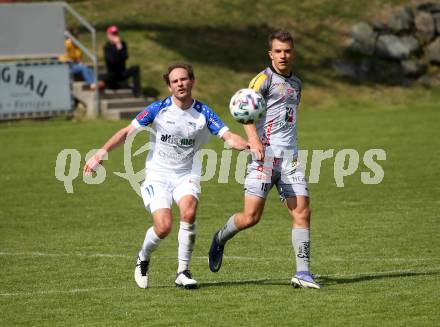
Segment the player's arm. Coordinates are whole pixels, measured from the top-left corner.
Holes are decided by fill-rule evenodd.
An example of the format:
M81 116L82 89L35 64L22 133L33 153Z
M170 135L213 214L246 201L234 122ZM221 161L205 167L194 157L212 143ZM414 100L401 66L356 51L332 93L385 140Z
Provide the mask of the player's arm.
M243 138L239 135L231 132L229 131L225 131L221 137L228 145L237 150L244 150L249 148L248 142Z
M258 135L255 124L253 123L251 124L244 124L243 126L246 133L251 151L256 160L264 160L264 147ZM253 78L249 84L249 88L255 91L260 93L264 96L269 88L268 81L268 76L263 72L257 75Z
M86 163L83 170L85 174L91 174L101 163L105 155L125 141L128 135L137 128L131 124L126 127L121 129L117 132L98 150L96 154L89 159Z
M205 115L207 122L207 127L211 134L215 135L220 138L224 140L228 145L237 150L244 150L249 148L248 142L243 138L239 135L229 131L229 128L225 125L217 114L208 107L205 107L205 110L201 112Z
M259 160L263 160L264 158L264 148L262 143L258 135L255 124L244 124L243 126L247 136L248 140L249 147L252 153L255 157L255 159Z
M148 125L152 123L160 109L161 109L162 101L156 101L151 104L139 113L127 127L121 129L112 136L92 158L88 160L84 167L84 172L87 174L91 174L95 169L102 161L105 155L125 141L128 135L129 135L136 129L141 128Z

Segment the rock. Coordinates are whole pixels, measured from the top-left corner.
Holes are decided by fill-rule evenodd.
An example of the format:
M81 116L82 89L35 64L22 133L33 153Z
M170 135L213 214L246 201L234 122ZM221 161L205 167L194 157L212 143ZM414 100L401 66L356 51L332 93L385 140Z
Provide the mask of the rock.
M402 67L398 61L388 61L371 57L361 59L358 63L358 79L371 81L379 83L391 84L396 85L407 85L407 79L405 76L404 71Z
M387 59L404 59L408 58L410 54L410 50L409 46L404 43L400 38L395 35L390 34L386 34L378 37L376 48L376 52L379 57Z
M425 52L426 59L430 62L436 64L440 64L440 37L437 37L435 40L426 47Z
M440 13L436 13L432 15L434 22L436 33L438 35L440 35Z
M404 36L400 38L402 43L409 49L410 53L411 54L420 52L421 48L421 46L419 42L415 37L411 36Z
M375 73L378 79L378 81L385 81L390 82L394 84L400 84L400 81L403 79L404 73L402 66L397 62L387 62L379 61L375 63L374 69Z
M432 13L440 12L440 4L430 2L428 3L424 3L417 6L417 8L419 11L423 11L427 12Z
M352 39L348 46L349 50L359 53L367 55L373 55L376 41L377 33L374 32L372 27L368 24L363 22L357 24L353 26L351 31Z
M351 36L355 39L359 41L363 41L369 37L373 32L371 25L365 22L361 22L354 25L351 30Z
M413 60L403 60L401 63L403 70L404 75L410 77L418 77L426 73L428 66L425 64L419 61Z
M390 31L389 27L385 24L379 21L373 21L372 24L373 31L374 31L380 34L389 33Z
M418 79L418 83L422 84L421 85L429 88L433 86L434 84L434 78L432 76L428 75L423 75Z
M375 79L375 68L374 70L376 60L373 58L363 58L358 65L359 75L361 78L373 80Z
M351 52L352 52L363 55L372 55L374 52L374 46L368 46L354 39L350 39L347 45L348 50Z
M357 70L356 66L353 62L341 59L337 59L332 62L332 66L337 75L341 77L350 78L356 78L357 76Z
M414 21L417 33L418 36L425 42L429 42L435 35L435 31L434 20L431 14L423 11L419 11L416 16Z
M395 12L390 18L388 22L388 25L393 32L395 33L399 33L411 30L413 26L414 21L414 17L413 13L411 9L407 7L405 7Z
M375 81L382 83L386 83L394 85L407 85L407 79L405 78L405 74L404 70L402 66L399 62L393 61L379 61L379 60L375 62L374 67Z

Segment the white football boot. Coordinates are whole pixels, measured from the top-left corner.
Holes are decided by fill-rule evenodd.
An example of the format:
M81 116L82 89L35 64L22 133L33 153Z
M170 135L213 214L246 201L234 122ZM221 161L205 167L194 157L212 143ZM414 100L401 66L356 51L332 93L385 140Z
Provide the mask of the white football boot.
M308 288L321 289L321 286L314 280L313 276L310 272L306 271L300 271L295 274L291 280L291 285L295 288Z
M175 283L176 287L183 287L186 289L194 289L198 287L197 281L196 280L192 278L192 275L189 270L184 270L184 271L176 273L176 278Z
M139 288L141 288L145 289L148 287L149 279L149 261L141 261L139 257L138 257L136 261L135 269L134 274L135 280Z

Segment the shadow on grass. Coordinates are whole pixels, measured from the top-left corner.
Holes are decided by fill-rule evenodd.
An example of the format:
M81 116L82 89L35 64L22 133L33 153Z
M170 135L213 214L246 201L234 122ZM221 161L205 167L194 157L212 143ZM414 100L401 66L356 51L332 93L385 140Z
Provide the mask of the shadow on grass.
M426 276L431 276L440 275L440 271L430 271L428 272L400 272L380 273L364 274L356 276L355 275L351 276L334 277L330 276L320 276L317 280L323 285L348 284L352 283L356 283L375 280L386 279L399 278L403 277Z
M356 283L383 279L387 279L420 276L431 276L440 275L440 271L430 271L428 272L403 272L381 273L376 273L348 276L337 277L327 276L317 276L316 280L323 286L328 286L332 285ZM232 286L237 285L262 285L283 286L290 285L290 278L283 278L273 279L268 278L264 279L251 279L245 280L204 282L199 284L199 288Z
M283 278L279 278L281 279L256 279L228 281L224 281L204 282L199 284L200 288L229 286L240 285L281 285L286 286L284 285L289 285L290 282L289 279Z

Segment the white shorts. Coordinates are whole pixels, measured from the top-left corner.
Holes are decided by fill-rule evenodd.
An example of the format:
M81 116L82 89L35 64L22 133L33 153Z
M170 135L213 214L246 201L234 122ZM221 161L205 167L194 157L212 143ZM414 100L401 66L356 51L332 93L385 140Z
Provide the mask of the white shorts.
M186 195L193 195L197 200L201 191L200 182L200 177L190 174L188 174L177 176L154 173L147 173L147 177L141 186L141 193L145 206L152 213L158 209L163 208L171 208L173 200L178 204L181 198Z
M283 201L288 198L296 196L304 196L309 197L308 185L301 164L296 160L291 161L287 160L285 161L281 158L274 158L272 165L272 167L266 167L264 161L252 161L248 166L247 175L245 181L245 194L263 198L267 198L269 192L275 184L281 199Z

